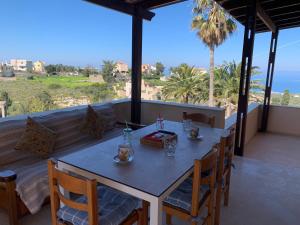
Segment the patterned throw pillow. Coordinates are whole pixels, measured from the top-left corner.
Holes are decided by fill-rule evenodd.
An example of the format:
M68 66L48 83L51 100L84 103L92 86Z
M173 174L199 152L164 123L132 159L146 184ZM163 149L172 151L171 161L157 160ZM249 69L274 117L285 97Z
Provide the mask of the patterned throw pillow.
M106 105L103 107L104 106L98 107L96 106L92 108L98 113L96 114L100 115L102 117L105 123L105 129L103 130L108 131L114 129L116 126L116 117L114 109L110 105Z
M44 158L46 158L53 152L56 139L57 135L55 132L41 124L32 119L33 118L28 117L25 131L24 132L15 147L15 150L25 151L29 151L35 153Z
M82 126L81 125L81 130L83 133L87 133L90 135L95 138L100 139L103 137L103 133L105 129L105 121L102 116L95 111L89 104L87 110Z

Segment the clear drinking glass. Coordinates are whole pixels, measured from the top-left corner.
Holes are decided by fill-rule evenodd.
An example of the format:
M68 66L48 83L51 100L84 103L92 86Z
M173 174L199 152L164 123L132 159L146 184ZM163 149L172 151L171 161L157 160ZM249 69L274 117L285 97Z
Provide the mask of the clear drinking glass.
M188 119L184 119L186 120L183 120L183 129L186 131L190 131L192 126L192 120Z
M175 139L171 139L173 140L166 139L164 143L164 147L167 155L169 157L174 157L175 155L175 153L177 145L177 140Z

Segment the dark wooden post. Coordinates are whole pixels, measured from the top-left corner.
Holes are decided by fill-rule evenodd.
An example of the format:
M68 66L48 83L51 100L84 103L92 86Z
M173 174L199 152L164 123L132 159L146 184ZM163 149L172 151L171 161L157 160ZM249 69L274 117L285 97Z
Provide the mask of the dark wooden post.
M269 56L267 75L266 79L265 92L264 98L263 109L261 124L261 130L262 132L266 132L267 128L269 113L269 108L270 104L272 87L275 62L277 47L278 35L279 33L277 28L276 33L272 32L270 47Z
M255 35L256 19L256 13L257 9L255 0L247 0L248 5L247 6L247 20L245 25L244 36L243 52L242 57L242 63L240 81L239 95L237 115L236 129L235 148L235 154L240 155L238 156L243 156L244 152L245 137L246 131L247 116L248 106L248 100L250 85L251 73L253 52Z
M132 80L131 101L131 121L135 123L140 123L141 121L141 87L142 73L141 69L142 65L142 37L143 19L135 15L133 16L132 17Z

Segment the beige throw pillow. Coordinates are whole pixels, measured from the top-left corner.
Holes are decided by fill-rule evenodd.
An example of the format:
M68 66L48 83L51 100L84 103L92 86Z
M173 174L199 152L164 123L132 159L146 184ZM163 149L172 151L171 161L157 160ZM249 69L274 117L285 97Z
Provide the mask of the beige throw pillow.
M24 132L15 147L15 150L25 151L29 151L35 153L44 158L46 158L53 152L56 139L57 135L55 132L41 124L37 122L33 119L29 117L28 117L25 131Z

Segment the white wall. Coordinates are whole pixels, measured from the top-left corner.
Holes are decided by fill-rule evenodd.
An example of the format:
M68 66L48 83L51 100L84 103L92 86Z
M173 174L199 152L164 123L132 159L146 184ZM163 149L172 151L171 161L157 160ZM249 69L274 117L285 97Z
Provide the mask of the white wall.
M246 144L255 136L258 131L259 127L260 109L261 108L259 104L253 103L248 106L247 123L246 129L245 144ZM232 127L235 127L236 123L236 113L226 119L225 126L226 129L228 129Z
M300 136L300 109L299 107L279 106L271 105L270 107L269 116L268 127L267 131L269 132L285 134L291 135Z

